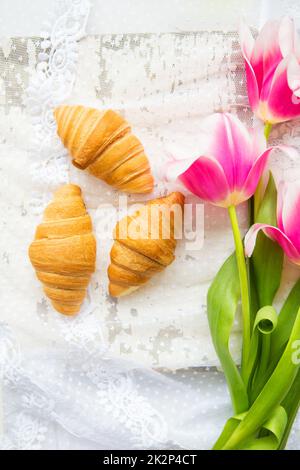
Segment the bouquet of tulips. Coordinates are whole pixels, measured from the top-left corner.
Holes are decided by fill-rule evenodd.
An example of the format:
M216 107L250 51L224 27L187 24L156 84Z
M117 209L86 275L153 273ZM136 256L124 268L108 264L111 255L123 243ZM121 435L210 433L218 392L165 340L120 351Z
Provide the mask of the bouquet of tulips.
M300 182L275 184L272 174L266 171L268 159L275 147L268 147L267 142L273 125L300 117L300 43L292 19L284 18L279 21L269 21L254 40L248 27L244 23L241 28L241 47L244 58L249 101L259 125L249 130L232 114L215 114L207 118L204 123L203 146L200 156L188 159L178 159L174 156L167 169L167 179L179 178L187 189L204 200L228 210L236 251L226 260L213 281L208 293L207 304L208 318L212 339L228 384L232 402L233 415L227 422L213 449L275 450L284 448L300 403L300 279L293 287L278 313L272 304L281 282L284 253L294 263L300 265ZM230 353L230 336L239 304L242 312L243 340L241 366L237 366ZM249 216L249 230L243 240L239 228L236 206L248 200ZM283 151L295 155L297 150L286 146L277 146Z

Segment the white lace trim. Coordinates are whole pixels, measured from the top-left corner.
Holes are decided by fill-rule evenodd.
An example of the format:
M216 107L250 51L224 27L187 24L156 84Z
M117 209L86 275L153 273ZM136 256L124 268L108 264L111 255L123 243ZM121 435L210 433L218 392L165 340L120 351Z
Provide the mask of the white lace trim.
M168 428L164 417L138 391L138 382L132 376L134 369L127 371L121 369L119 364L115 364L115 360L99 351L91 353L74 346L70 346L63 369L64 380L60 383L58 378L63 372L58 367L54 370L54 374L46 378L50 371L45 371L36 376L36 371L22 361L19 345L14 337L12 330L2 323L0 327L1 369L3 374L4 384L10 394L16 393L18 397L18 410L12 422L0 440L0 449L40 449L46 437L51 422L57 422L71 434L78 437L88 437L92 440L96 439L97 431L102 425L101 418L103 414L110 420L116 422L118 426L124 427L130 434L133 448L142 448L161 447L167 442ZM82 383L89 387L95 385L97 390L94 396L93 407L94 412L87 424L81 424L78 431L76 406L66 390L66 386L72 377L73 372L82 376ZM72 364L75 370L69 370L68 364ZM87 405L83 402L81 406Z
M27 90L26 106L32 118L32 123L34 127L34 140L31 154L32 162L30 170L33 178L33 186L40 189L32 196L31 207L34 213L41 213L48 199L51 189L57 185L68 181L68 167L65 150L55 137L55 124L53 116L53 109L65 100L71 92L76 75L77 47L77 41L84 36L91 3L87 0L65 0L61 2L56 2L56 8L53 25L47 24L41 36L41 48L35 73L31 77L30 84ZM0 449L39 449L44 438L47 428L25 411L18 414L13 427L10 431L11 439L5 435L0 438ZM20 360L20 352L11 333L5 325L0 326L0 370L7 381L17 386L24 382L19 364ZM23 397L23 408L29 409L35 406L45 411L49 408L45 406L45 397L33 393L29 384L27 392Z
M55 13L53 26L47 25L42 35L41 48L35 73L31 77L27 91L26 106L31 116L34 129L34 136L33 149L31 153L32 163L30 168L33 180L33 185L37 190L33 197L31 206L34 212L40 213L43 209L53 188L69 180L68 163L65 150L56 135L56 127L53 113L53 109L66 100L71 93L76 76L76 68L78 52L78 46L77 41L84 36L91 3L87 0L66 0L57 3L57 9Z
M87 377L97 386L98 390L97 394L100 405L110 412L112 416L132 434L132 439L134 446L141 448L148 448L161 445L167 441L168 428L165 420L162 415L155 410L146 399L137 392L136 385L131 378L129 373L120 372L119 370L112 367L113 363L105 360L99 363L97 356L90 359L85 370Z

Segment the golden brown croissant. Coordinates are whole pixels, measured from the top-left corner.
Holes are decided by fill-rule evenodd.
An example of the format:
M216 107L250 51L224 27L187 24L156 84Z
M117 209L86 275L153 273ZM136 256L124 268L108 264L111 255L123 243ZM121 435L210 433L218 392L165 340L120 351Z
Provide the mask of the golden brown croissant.
M95 109L77 105L71 106L64 105L56 108L54 112L57 123L57 131L63 143L70 153L73 159L72 163L80 169L87 169L90 173L116 188L129 193L150 193L153 189L153 179L148 159L145 154L141 141L131 133L131 128L124 118L112 110L100 111Z
M49 297L54 308L59 312L66 315L72 315L78 312L85 297L91 274L95 271L96 248L96 241L92 231L92 224L91 219L86 210L81 194L81 190L78 186L68 183L55 192L53 201L46 207L42 223L37 227L34 240L29 247L29 256L38 278L43 284L45 294Z
M116 297L126 295L137 289L144 284L156 273L161 271L167 266L172 263L175 258L174 254L176 246L175 231L182 228L184 197L180 192L174 192L165 197L152 200L131 216L126 216L117 223L114 233L115 240L110 253L111 263L108 268L109 286L110 295Z

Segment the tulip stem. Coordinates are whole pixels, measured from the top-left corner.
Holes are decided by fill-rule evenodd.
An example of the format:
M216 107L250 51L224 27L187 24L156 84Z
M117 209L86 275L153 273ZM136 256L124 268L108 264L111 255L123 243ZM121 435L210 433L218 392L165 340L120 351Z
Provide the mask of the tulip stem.
M228 210L232 228L235 246L236 257L239 275L241 295L243 326L243 340L242 363L242 375L244 374L247 368L246 366L249 358L251 333L250 335L250 312L249 291L247 269L244 252L243 244L239 228L235 206L230 206Z
M254 216L254 222L256 222L257 217L259 209L263 196L263 194L265 187L263 180L263 178L262 177L258 183L256 190L253 197L253 212L252 216ZM268 141L272 128L272 124L268 122L266 122L264 126L264 136L265 134L266 141ZM251 217L251 212L250 215Z
M266 122L264 128L264 133L266 140L267 141L268 141L272 127L272 124L268 122Z

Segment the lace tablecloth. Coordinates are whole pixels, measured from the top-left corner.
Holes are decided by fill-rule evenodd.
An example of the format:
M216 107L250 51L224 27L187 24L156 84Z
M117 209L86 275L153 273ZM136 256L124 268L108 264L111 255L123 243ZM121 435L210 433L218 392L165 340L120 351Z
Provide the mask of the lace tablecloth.
M225 15L217 14L220 1L210 2L215 5L196 21L199 1L176 1L170 11L171 0L152 2L151 11L146 8L146 2L125 1L116 5L80 0L65 0L61 2L47 2L51 7L45 27L34 18L31 31L23 18L22 24L0 41L0 152L2 177L1 194L1 275L0 371L3 377L3 415L0 440L2 448L210 448L230 411L229 400L223 376L211 367L218 364L209 336L205 305L206 292L212 278L233 247L225 211L205 205L203 224L204 244L196 250L188 250L184 242L179 243L176 262L133 296L116 301L107 296L106 269L111 240L103 238L104 221L109 222L115 214L119 195L97 180L71 167L65 151L56 136L52 113L53 107L64 102L116 108L128 119L144 144L156 177L155 197L170 189L160 179L159 168L166 157L166 148L172 145L195 149L200 118L214 111L229 110L236 113L246 121L250 119L246 96L242 62L235 25L240 14L247 14L253 26L266 14L268 2L247 2L242 6L233 0ZM98 242L97 269L82 313L75 318L64 318L53 311L45 298L28 261L26 252L43 209L57 185L70 180L80 185L93 220ZM295 176L292 162L282 163L279 156L273 162L275 173ZM279 139L297 141L297 129L289 124L277 129ZM2 6L8 18L22 8L20 2L8 9L5 1ZM232 348L239 359L239 327L237 323ZM288 267L286 289L298 273ZM111 11L119 11L120 23L112 22ZM241 207L240 216L246 228L246 211ZM144 199L130 197L131 204ZM126 10L127 24L121 21ZM195 198L188 196L188 202L195 203Z

